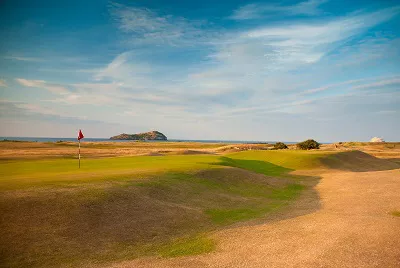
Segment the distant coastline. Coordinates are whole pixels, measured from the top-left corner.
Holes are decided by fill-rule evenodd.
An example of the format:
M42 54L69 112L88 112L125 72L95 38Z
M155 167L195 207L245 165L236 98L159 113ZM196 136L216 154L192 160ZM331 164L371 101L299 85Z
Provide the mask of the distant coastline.
M266 141L232 140L197 140L175 139L169 139L166 141L159 141L155 140L147 141L142 142L191 142L214 143L225 143L229 144L244 143L244 144L249 143L276 143L276 141ZM38 142L47 142L68 141L77 141L77 138L63 138L57 137L59 138L51 137L0 137L0 141L7 140L25 141ZM94 142L136 142L131 140L111 140L108 138L85 138L81 141ZM291 142L283 141L288 144L294 144L298 142Z

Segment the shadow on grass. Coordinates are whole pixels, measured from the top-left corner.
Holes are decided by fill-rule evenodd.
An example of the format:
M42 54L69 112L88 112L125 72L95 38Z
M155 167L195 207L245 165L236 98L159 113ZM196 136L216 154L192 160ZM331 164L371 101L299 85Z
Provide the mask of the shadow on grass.
M312 213L320 209L321 206L319 194L314 188L322 177L316 176L294 175L289 173L295 170L283 167L269 162L257 160L252 160L234 159L227 157L221 157L219 162L213 163L214 165L234 167L273 177L279 180L289 179L290 183L286 186L280 189L279 188L273 189L268 197L280 201L259 209L250 208L246 209L236 209L228 211L211 210L207 211L218 221L222 222L227 221L233 227L245 225L255 225L283 220L292 218Z
M342 152L335 154L333 154L321 159L321 162L327 167L332 169L336 169L346 171L358 172L379 171L396 169L400 168L400 164L386 159L381 159L360 151L350 151L346 152Z
M294 170L292 169L291 169L276 165L272 163L258 160L250 160L236 159L225 157L220 157L220 162L213 163L214 165L227 166L235 167L244 169L268 176L280 176L284 174L286 174Z
M392 162L393 162L399 165L400 168L400 158L385 158L385 160Z

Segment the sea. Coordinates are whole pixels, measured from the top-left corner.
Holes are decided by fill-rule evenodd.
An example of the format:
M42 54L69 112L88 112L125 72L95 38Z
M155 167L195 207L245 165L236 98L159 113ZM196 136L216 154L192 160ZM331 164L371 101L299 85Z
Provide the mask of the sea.
M243 144L260 143L276 143L276 141L261 141L239 140L197 140L175 139L169 139L166 141L160 141L148 140L144 142L191 142L212 143L235 144L239 143ZM0 137L0 141L8 140L11 141L20 141L43 142L49 142L70 141L77 141L77 138L72 138L38 137ZM82 142L88 141L89 142L132 142L132 140L112 140L105 138L83 138ZM289 142L283 141L287 144L293 144L297 142Z

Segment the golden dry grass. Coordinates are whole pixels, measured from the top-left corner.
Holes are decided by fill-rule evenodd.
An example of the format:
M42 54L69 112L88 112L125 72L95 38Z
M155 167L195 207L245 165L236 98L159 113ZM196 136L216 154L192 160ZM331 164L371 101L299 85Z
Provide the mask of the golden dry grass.
M90 158L143 155L153 155L157 156L162 155L185 154L223 154L251 150L268 150L273 148L273 144L234 144L212 143L190 142L115 142L111 141L109 142L82 142L81 153L83 158ZM0 160L25 159L64 158L77 158L77 142L20 142L2 141L0 144ZM357 150L362 151L379 158L396 159L400 158L400 143L368 143L350 142L339 144L323 144L318 151L335 152ZM288 149L296 149L296 145L290 144Z
M273 145L263 144L231 144L227 145L222 143L181 142L112 142L111 142L81 142L81 155L85 158L113 157L118 156L153 155L193 154L209 154L233 152L235 151L268 149ZM25 159L64 158L77 158L78 148L77 142L18 142L4 141L0 143L0 160Z
M217 148L225 146L225 144L215 143L178 142L113 142L81 142L81 155L85 158L111 157L118 156L128 156L152 154L182 154L190 150L201 153L213 153ZM67 158L77 158L78 146L77 142L12 142L4 141L0 143L0 160L19 159Z

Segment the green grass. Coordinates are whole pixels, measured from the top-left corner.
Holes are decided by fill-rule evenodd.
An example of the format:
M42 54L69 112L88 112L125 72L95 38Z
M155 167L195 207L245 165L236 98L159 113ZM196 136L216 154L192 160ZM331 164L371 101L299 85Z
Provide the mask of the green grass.
M25 161L0 162L0 189L18 189L30 187L65 185L77 183L97 182L101 182L113 180L131 180L151 175L172 171L187 171L205 168L217 160L217 156L207 155L179 155L175 156L154 156L150 157L146 156L106 158L98 159L81 159L81 169L78 169L78 161L75 159L33 160Z
M176 239L169 243L161 247L161 249L157 251L160 256L169 258L172 257L176 257L190 255L197 255L212 252L216 247L216 242L209 238L200 235L194 236L196 237L182 238Z
M253 160L237 158L221 157L220 160L222 161L215 163L218 165L236 167L252 171L258 173L270 176L278 176L294 170L290 169L280 166L276 165L270 162L263 161L257 160ZM232 156L233 157L248 157L246 154L243 153Z
M223 209L219 208L215 209L208 209L204 211L211 219L215 224L222 225L227 225L241 221L248 220L260 217L268 214L277 210L278 209L283 207L288 204L288 201L291 201L297 198L305 187L303 185L295 184L291 184L281 189L272 189L271 191L267 191L263 192L263 196L267 198L262 202L257 203L252 206L249 206L245 208L227 208ZM247 193L241 196L246 196L249 194ZM270 202L266 202L267 199Z
M211 220L215 223L221 225L226 225L234 223L241 221L253 219L259 217L264 214L267 210L266 209L262 210L263 209L245 208L240 208L236 209L209 209L204 212L211 218Z
M273 191L271 195L270 196L271 198L279 200L292 200L298 197L300 193L305 187L304 185L296 184L291 184L282 189L273 189Z
M191 155L149 156L120 157L96 159L81 159L81 169L78 169L78 161L74 159L32 160L20 160L0 162L0 189L14 189L53 184L89 182L98 181L106 181L111 177L118 178L116 177L131 179L144 175L160 173L172 171L187 171L212 168L212 164L216 165L231 166L237 167L272 176L278 176L296 169L306 169L315 168L321 166L320 159L326 156L328 153L321 153L294 151L251 151L232 154L222 157L214 155Z
M230 158L237 161L240 160L248 160L253 161L248 163L240 162L257 172L262 171L260 172L267 175L274 174L279 175L288 172L292 170L298 170L311 169L323 167L323 163L320 161L332 153L326 152L312 151L288 150L283 151L251 151L241 152L229 155L229 159ZM255 161L262 161L268 164L268 168L264 167L268 170L261 170L256 166L260 163Z
M224 156L207 155L145 156L92 159L82 159L81 169L77 169L77 161L70 159L38 160L20 160L0 162L0 210L2 214L0 225L0 252L7 267L79 266L83 263L100 262L110 262L148 255L158 255L169 257L198 254L212 251L216 247L215 242L207 238L207 232L238 222L264 217L286 206L295 200L304 188L298 177L292 179L288 173L297 168L318 167L321 154L305 152L288 151L243 152ZM276 179L270 183L269 178L254 173L275 177L286 177L276 185Z
M78 169L78 164L76 159L34 160L0 162L0 189L17 189L35 186L51 186L90 182L102 182L112 180L130 180L146 176L173 171L187 171L212 168L213 165L231 166L249 170L266 175L273 176L280 176L296 169L307 169L316 168L321 166L320 159L326 156L326 153L322 153L291 151L251 151L232 154L222 157L214 155L193 155L147 156L122 157L95 159L81 159L81 169Z

